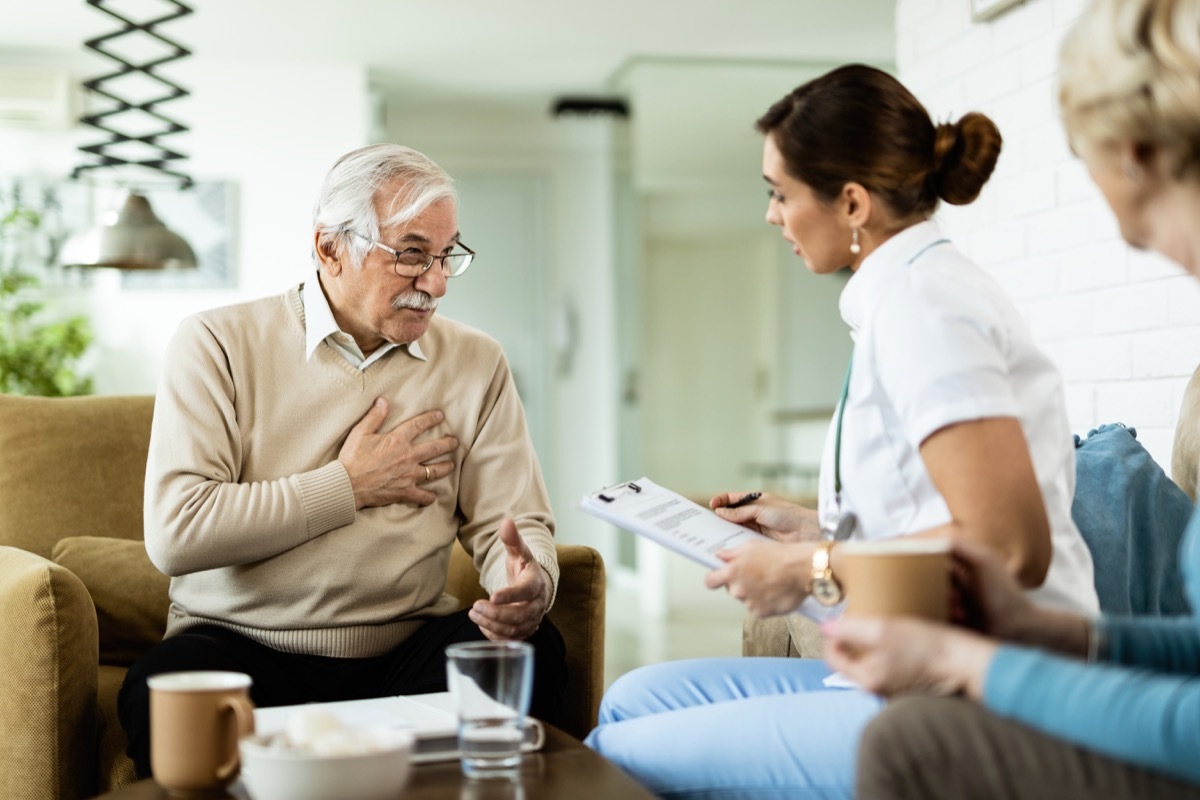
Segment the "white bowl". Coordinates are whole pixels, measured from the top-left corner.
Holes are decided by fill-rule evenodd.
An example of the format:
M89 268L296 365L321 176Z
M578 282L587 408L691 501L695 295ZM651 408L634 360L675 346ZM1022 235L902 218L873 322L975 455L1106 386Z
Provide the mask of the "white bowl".
M276 737L246 737L240 741L241 780L252 800L392 800L400 796L409 774L413 735L406 730L379 730L372 733L376 750L372 752L346 755L317 755L303 749L285 747L273 743Z

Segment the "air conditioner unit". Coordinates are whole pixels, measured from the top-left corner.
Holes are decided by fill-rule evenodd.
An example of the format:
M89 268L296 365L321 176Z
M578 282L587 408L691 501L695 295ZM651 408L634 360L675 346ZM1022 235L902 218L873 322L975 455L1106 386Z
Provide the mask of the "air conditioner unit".
M0 127L13 127L51 129L67 129L75 123L74 85L68 72L55 70L0 67Z

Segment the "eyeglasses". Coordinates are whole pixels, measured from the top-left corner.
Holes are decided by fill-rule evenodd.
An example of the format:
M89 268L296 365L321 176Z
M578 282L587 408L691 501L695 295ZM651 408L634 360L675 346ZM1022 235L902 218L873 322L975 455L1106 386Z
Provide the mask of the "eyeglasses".
M456 243L464 252L454 252L443 255L434 255L417 248L409 248L399 251L362 235L354 231L347 231L355 236L385 251L394 257L394 270L399 277L415 278L423 274L439 259L443 275L447 277L456 277L462 275L474 260L476 253L460 241Z

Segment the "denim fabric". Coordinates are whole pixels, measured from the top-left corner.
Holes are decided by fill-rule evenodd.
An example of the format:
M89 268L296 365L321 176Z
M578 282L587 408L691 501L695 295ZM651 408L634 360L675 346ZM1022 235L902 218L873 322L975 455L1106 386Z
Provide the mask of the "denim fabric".
M1095 582L1102 612L1107 615L1172 615L1189 613L1179 569L1179 543L1194 507L1186 494L1168 477L1136 438L1136 430L1116 422L1095 428L1083 439L1076 435L1076 486L1071 515L1092 552L1095 568Z

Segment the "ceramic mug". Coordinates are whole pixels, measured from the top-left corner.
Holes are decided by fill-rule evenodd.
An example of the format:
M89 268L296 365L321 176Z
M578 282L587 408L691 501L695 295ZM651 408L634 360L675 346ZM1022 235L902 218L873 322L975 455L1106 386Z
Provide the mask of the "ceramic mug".
M249 698L250 676L243 673L219 671L192 671L159 674L149 678L150 701L151 766L154 779L173 796L201 798L223 793L224 788L236 778L239 770L239 739L254 732L253 705Z

